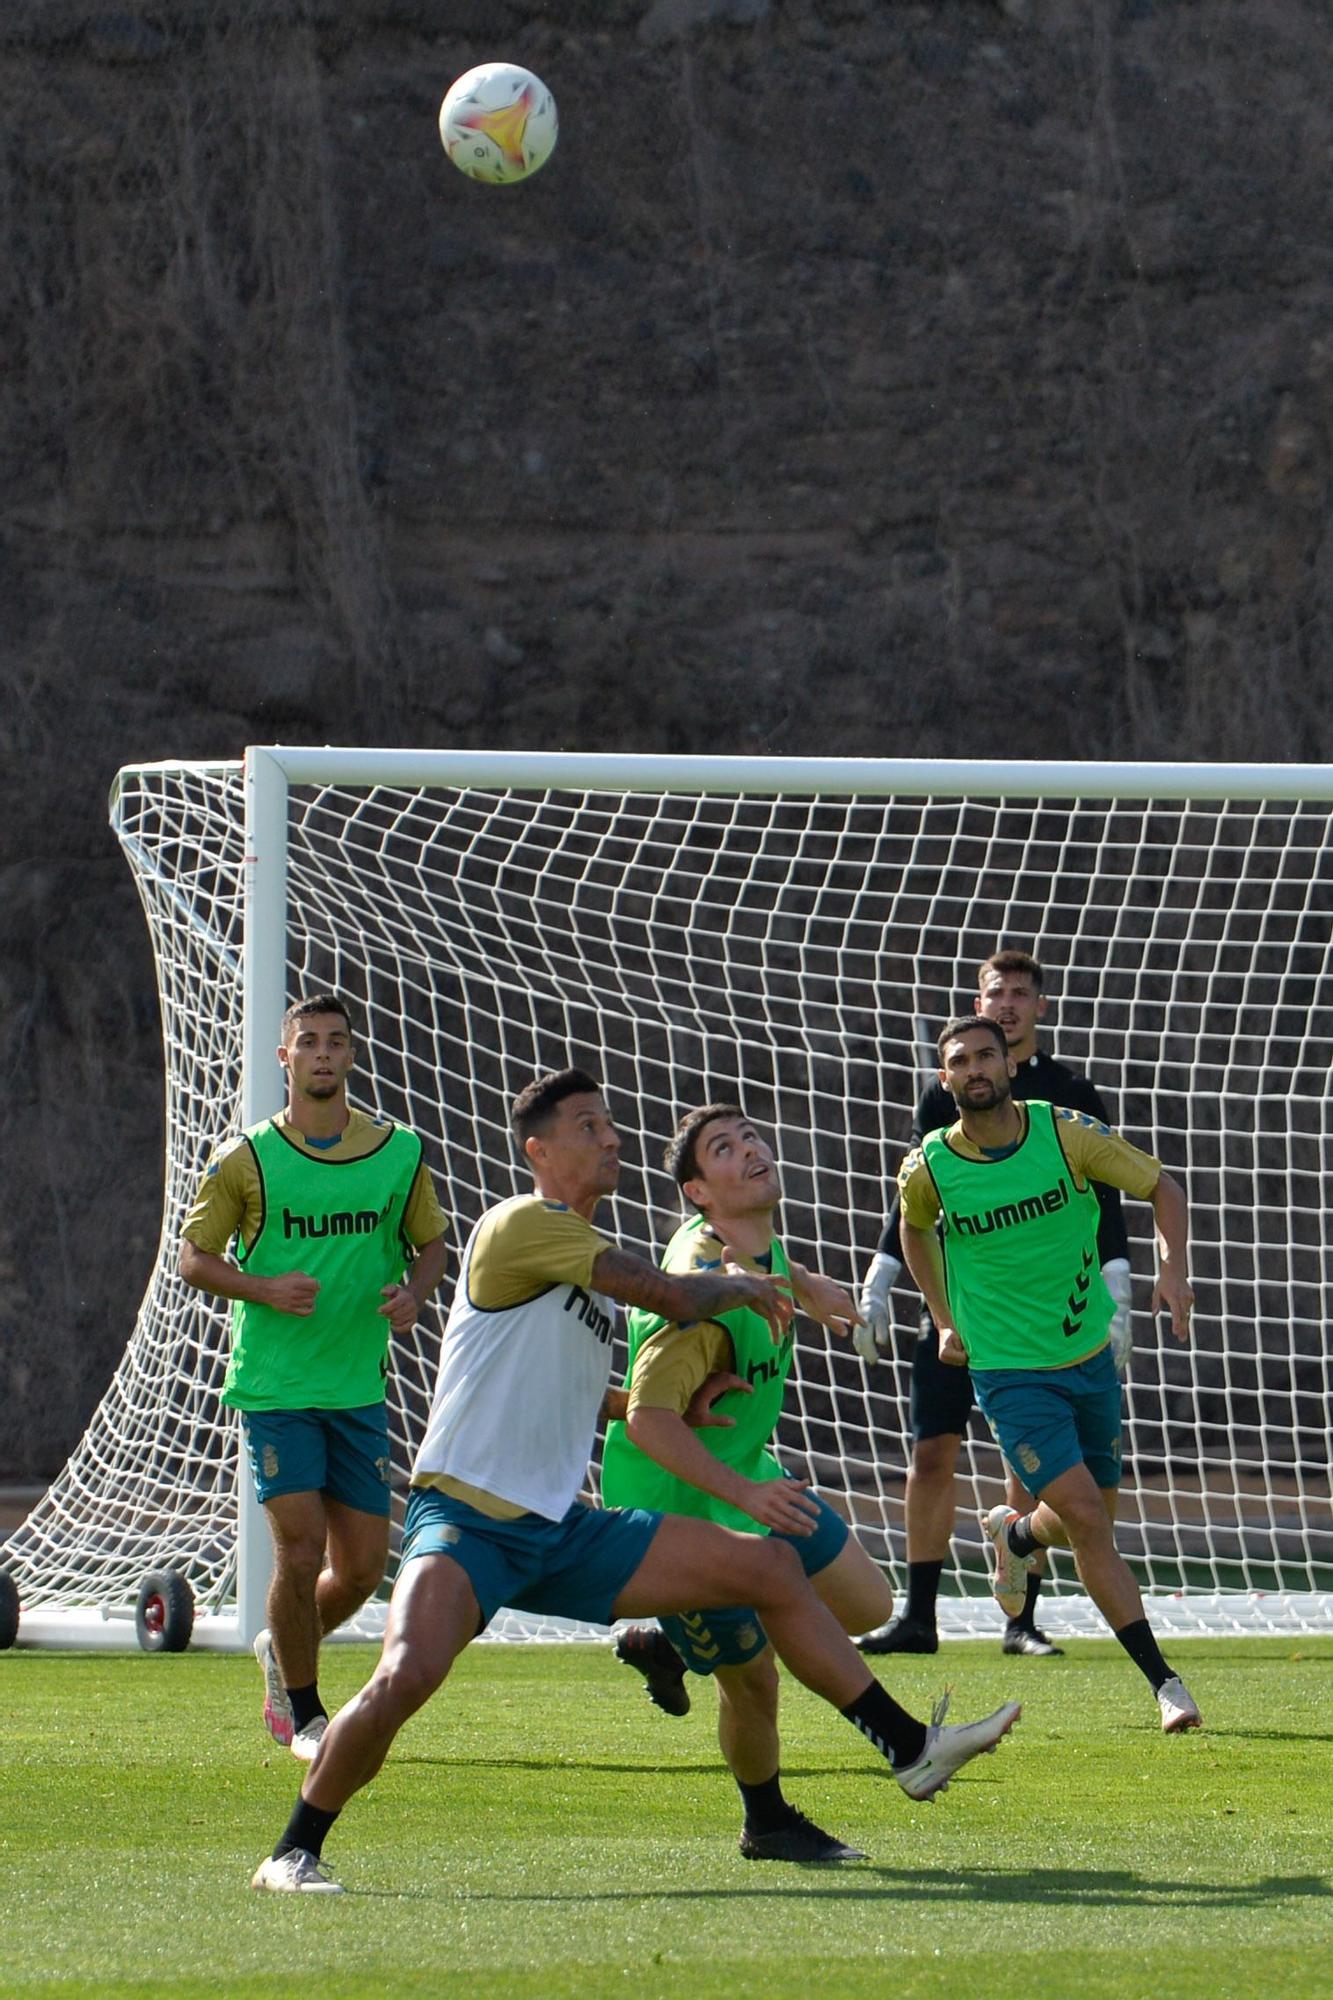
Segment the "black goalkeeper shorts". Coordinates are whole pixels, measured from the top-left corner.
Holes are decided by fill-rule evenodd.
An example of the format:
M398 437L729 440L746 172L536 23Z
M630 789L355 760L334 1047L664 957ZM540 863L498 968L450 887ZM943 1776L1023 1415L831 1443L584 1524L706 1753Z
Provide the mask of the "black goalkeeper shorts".
M921 1333L913 1356L910 1413L913 1438L920 1441L943 1435L961 1435L967 1430L975 1399L970 1371L966 1367L948 1366L939 1360L937 1330L929 1314L923 1310L921 1317Z

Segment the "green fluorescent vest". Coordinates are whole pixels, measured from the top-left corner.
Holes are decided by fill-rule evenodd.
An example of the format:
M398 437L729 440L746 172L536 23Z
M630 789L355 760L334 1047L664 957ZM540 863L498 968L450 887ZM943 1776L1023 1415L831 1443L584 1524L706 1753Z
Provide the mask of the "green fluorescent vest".
M713 1455L745 1477L759 1482L783 1476L780 1464L768 1448L779 1421L792 1355L791 1332L775 1345L767 1322L747 1308L716 1316L730 1335L735 1353L735 1372L753 1385L750 1397L734 1392L721 1398L716 1409L735 1418L735 1428L703 1428L694 1435ZM607 1506L630 1506L708 1518L742 1531L765 1532L750 1516L672 1475L631 1442L621 1421L607 1426L602 1472L602 1497ZM707 1225L701 1215L686 1221L672 1238L662 1261L663 1268L679 1274L710 1267L695 1260L696 1242ZM668 1322L637 1308L628 1315L629 1364L625 1384L631 1383L638 1349ZM775 1237L771 1244L771 1274L785 1277L790 1269L782 1246Z
M1074 1365L1104 1346L1114 1306L1097 1261L1098 1202L1091 1185L1080 1191L1061 1147L1051 1105L1029 1100L1027 1134L1014 1153L998 1160L968 1161L950 1149L942 1131L927 1135L921 1149L940 1198L946 1283L950 1307L973 1370L1044 1370Z
M269 1277L302 1270L321 1284L313 1315L304 1318L240 1299L233 1305L233 1349L224 1383L223 1402L245 1410L360 1408L383 1401L390 1322L380 1314L382 1287L401 1280L413 1253L403 1231L404 1214L422 1154L421 1140L410 1130L389 1124L381 1147L358 1160L337 1162L305 1156L271 1122L246 1135L260 1169L264 1217L253 1245L237 1254L245 1270Z

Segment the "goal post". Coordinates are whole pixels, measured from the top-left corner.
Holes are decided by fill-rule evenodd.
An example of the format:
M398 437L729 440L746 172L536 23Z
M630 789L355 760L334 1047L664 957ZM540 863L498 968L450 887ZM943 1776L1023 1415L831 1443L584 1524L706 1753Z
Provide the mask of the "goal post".
M180 1225L211 1147L282 1103L277 1024L290 997L319 986L345 991L362 1027L351 1094L421 1132L458 1250L481 1209L523 1184L507 1135L507 1102L534 1071L578 1060L603 1076L626 1143L622 1188L604 1212L616 1239L653 1256L675 1225L676 1193L658 1161L680 1108L735 1095L777 1139L788 1241L833 1278L856 1283L874 1252L939 1024L973 999L978 962L1001 944L1033 950L1048 972L1047 1046L1098 1084L1118 1126L1183 1179L1193 1207L1194 1352L1162 1338L1146 1313L1153 1258L1148 1207L1129 1203L1137 1343L1127 1382L1121 1544L1165 1632L1333 1631L1333 1519L1330 1512L1329 1173L1333 767L634 756L260 746L236 761L147 763L119 773L110 814L145 908L157 969L166 1069L165 1201L158 1254L122 1360L70 1461L0 1554L21 1595L20 1644L132 1645L144 1577L184 1576L195 1598L194 1644L240 1648L263 1621L269 1542L220 1392L228 1342L227 1308L185 1287L175 1271ZM820 1330L802 1326L779 1446L902 1580L909 1368L917 1302L904 1277L895 1292L897 1355L870 1368ZM976 1418L960 1463L958 1528L940 1607L946 1637L996 1631L975 1510L999 1492L999 1456ZM433 1306L411 1338L393 1342L390 1385L397 1499L429 1404L443 1312ZM1067 1563L1057 1557L1042 1619L1060 1635L1103 1631ZM493 1636L566 1636L502 1615ZM366 1607L352 1635L375 1632L383 1604Z

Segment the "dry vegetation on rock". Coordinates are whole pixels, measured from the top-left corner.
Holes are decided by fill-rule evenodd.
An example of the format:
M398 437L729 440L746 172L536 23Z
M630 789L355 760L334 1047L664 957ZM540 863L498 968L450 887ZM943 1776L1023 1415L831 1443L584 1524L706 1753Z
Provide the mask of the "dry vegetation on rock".
M151 7L12 0L0 22L2 453L0 463L0 739L6 760L0 905L3 1035L0 1476L38 1476L68 1447L120 1350L156 1238L160 1090L151 969L132 890L104 825L106 786L124 761L236 752L257 740L944 754L1327 760L1333 563L1327 524L1333 373L1327 8L1312 0L576 0L431 6L424 0L163 0ZM565 134L553 166L525 189L479 190L451 173L433 134L436 104L451 76L501 47L543 72L560 98Z

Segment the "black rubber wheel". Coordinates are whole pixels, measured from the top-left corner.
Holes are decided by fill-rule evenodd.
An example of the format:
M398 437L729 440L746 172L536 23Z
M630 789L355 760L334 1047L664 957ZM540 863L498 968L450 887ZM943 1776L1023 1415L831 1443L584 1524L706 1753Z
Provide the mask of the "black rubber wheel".
M0 1650L9 1649L14 1645L18 1632L20 1613L20 1601L17 1586L9 1572L0 1570Z
M147 1652L180 1652L188 1646L194 1623L194 1596L187 1579L177 1571L162 1571L148 1574L140 1585L135 1608L136 1630L140 1646Z

